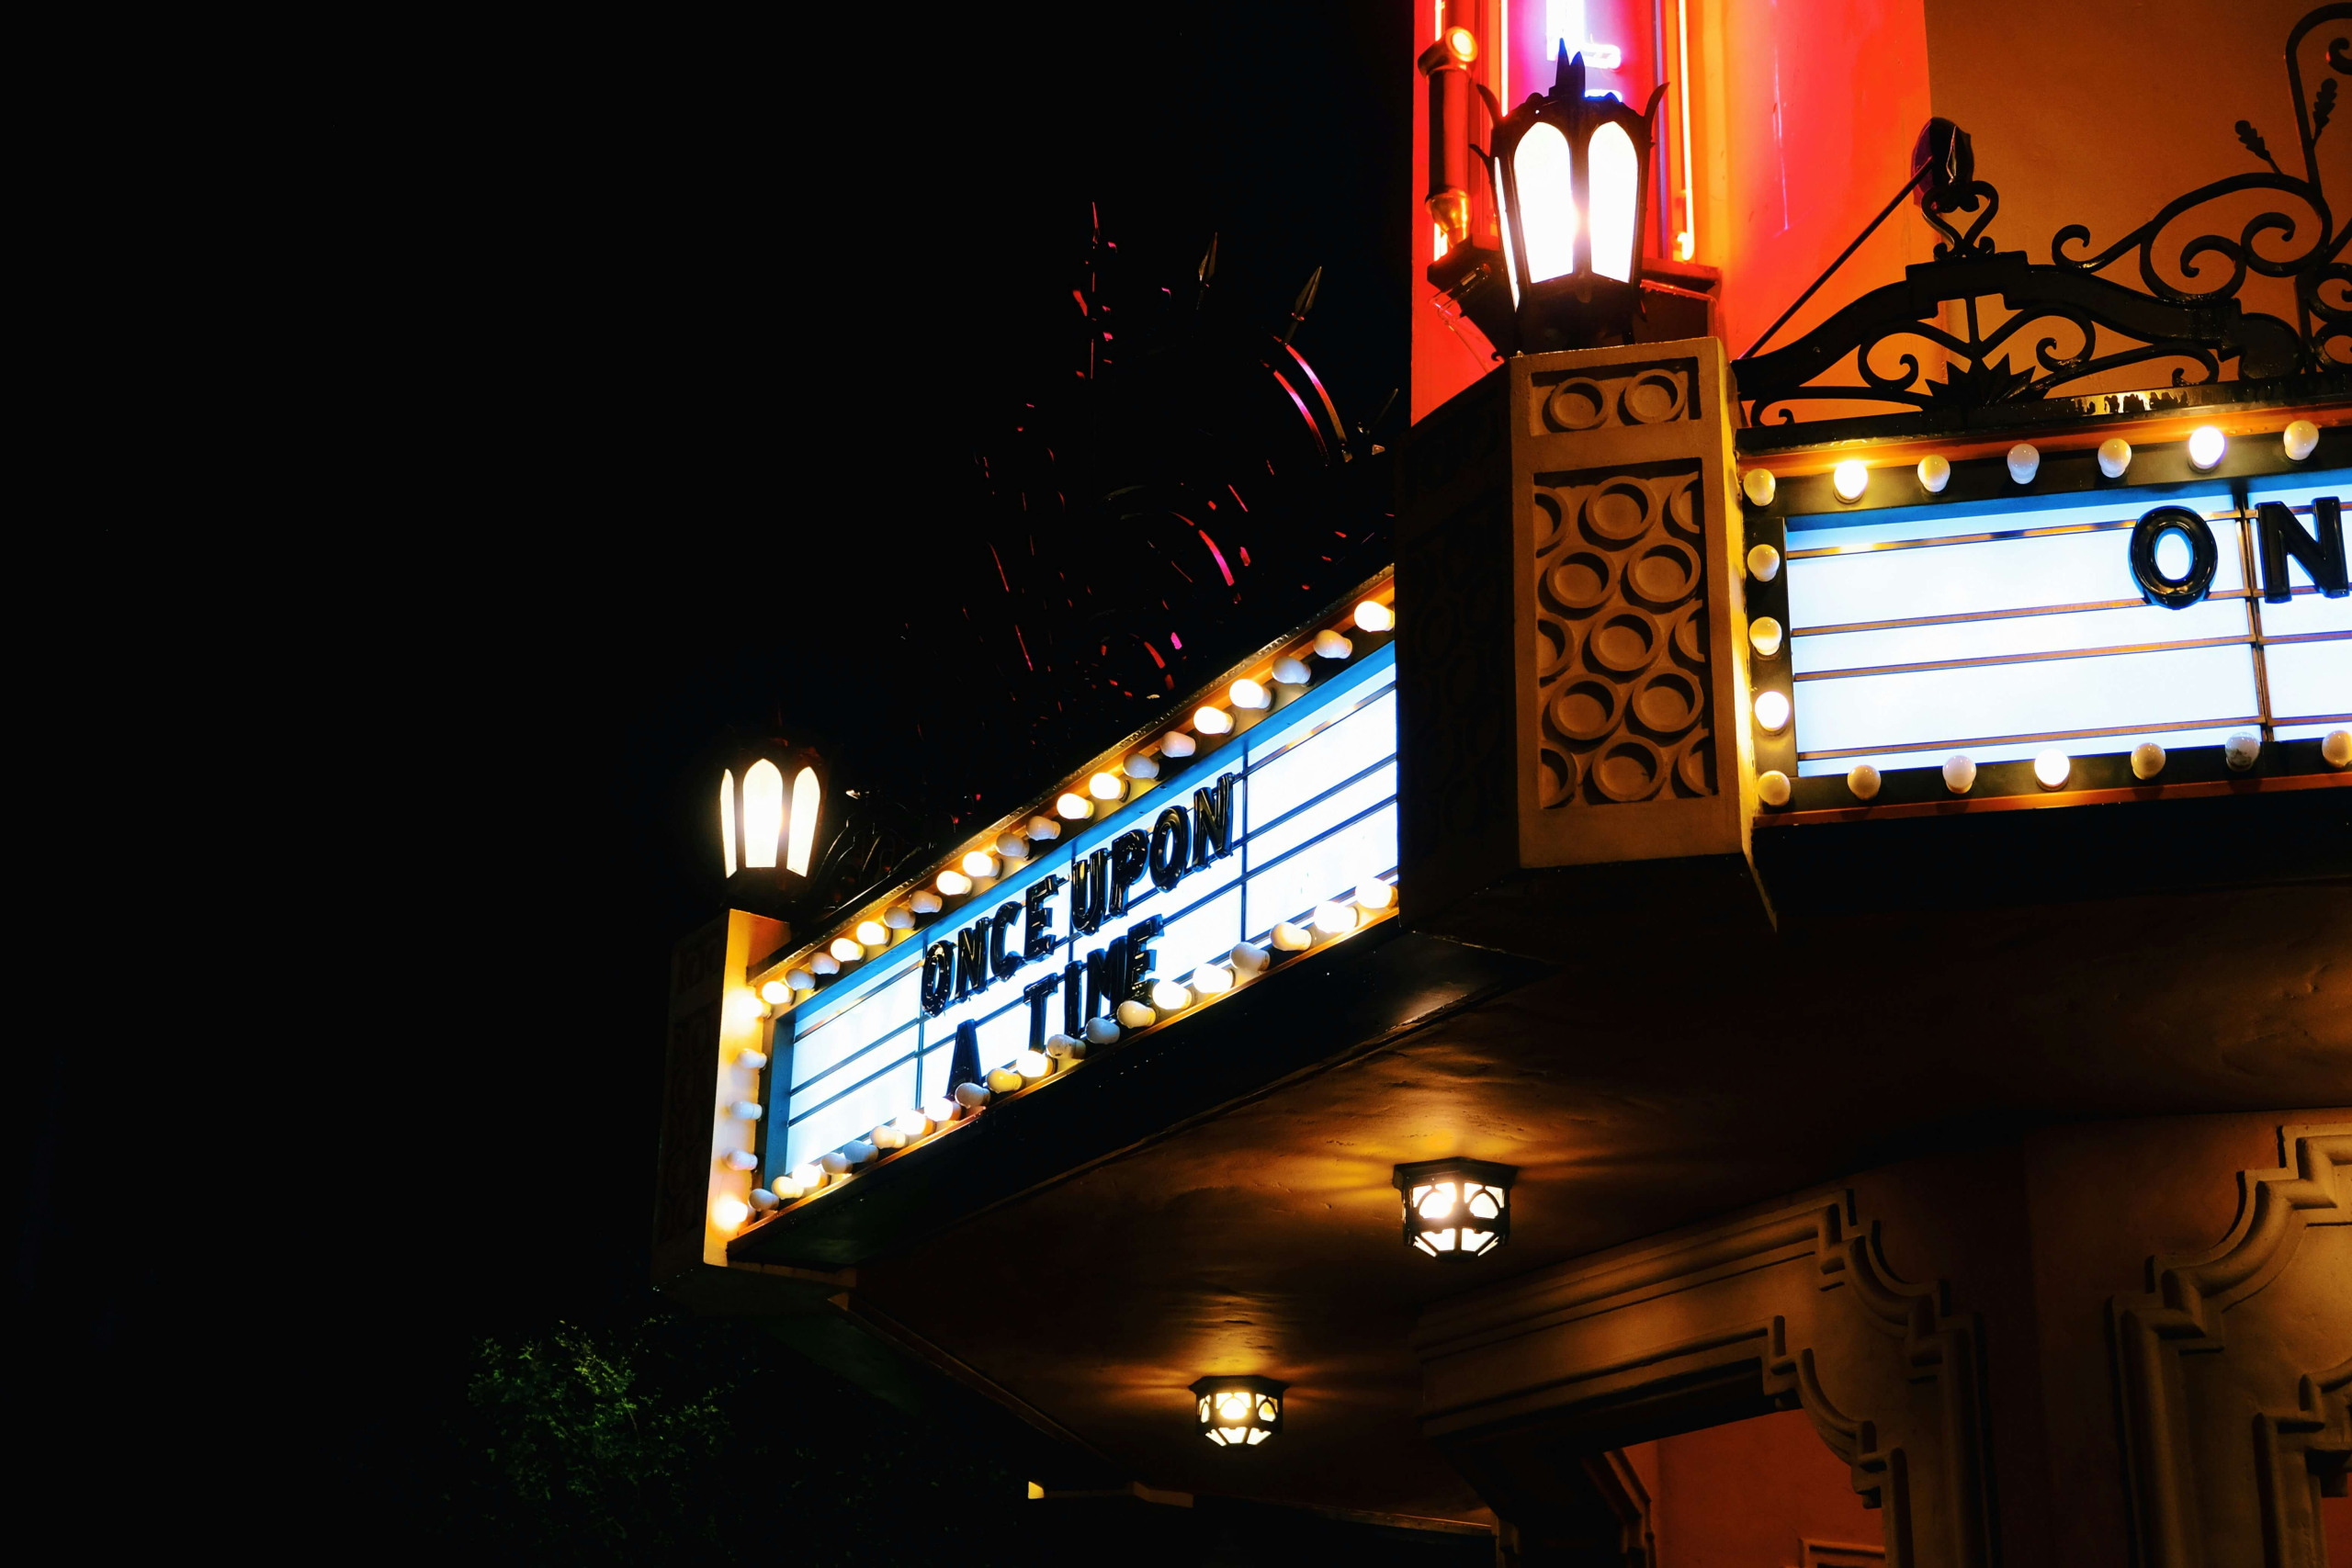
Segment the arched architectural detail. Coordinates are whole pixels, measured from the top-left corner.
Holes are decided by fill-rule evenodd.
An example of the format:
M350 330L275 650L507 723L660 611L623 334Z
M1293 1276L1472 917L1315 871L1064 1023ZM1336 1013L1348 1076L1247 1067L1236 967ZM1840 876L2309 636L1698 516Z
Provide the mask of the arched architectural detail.
M1858 1224L1851 1192L1839 1191L1541 1271L1425 1312L1416 1340L1424 1366L1423 1428L1503 1517L1526 1529L1577 1512L1577 1472L1589 1454L1776 1409L1803 1408L1826 1444L1850 1469L1855 1493L1883 1512L1890 1568L1978 1568L1989 1562L1977 1323L1951 1311L1946 1283L1907 1284L1888 1268L1875 1226Z
M2136 1560L2144 1568L2218 1568L2239 1561L2231 1543L2262 1540L2264 1568L2322 1568L2318 1497L2343 1493L2352 1446L2352 1126L2281 1127L2279 1168L2239 1172L2240 1210L2229 1235L2207 1254L2148 1259L2146 1291L2111 1298L2109 1312Z

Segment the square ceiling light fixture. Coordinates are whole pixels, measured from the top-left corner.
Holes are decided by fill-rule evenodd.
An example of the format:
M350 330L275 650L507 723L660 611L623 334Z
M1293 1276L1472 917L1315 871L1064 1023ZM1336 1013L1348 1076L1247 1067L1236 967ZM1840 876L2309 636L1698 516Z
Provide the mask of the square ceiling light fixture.
M1392 1179L1403 1197L1403 1234L1406 1244L1435 1258L1455 1259L1481 1257L1498 1248L1508 1239L1510 1221L1510 1190L1519 1173L1514 1167L1466 1158L1453 1158L1397 1165Z

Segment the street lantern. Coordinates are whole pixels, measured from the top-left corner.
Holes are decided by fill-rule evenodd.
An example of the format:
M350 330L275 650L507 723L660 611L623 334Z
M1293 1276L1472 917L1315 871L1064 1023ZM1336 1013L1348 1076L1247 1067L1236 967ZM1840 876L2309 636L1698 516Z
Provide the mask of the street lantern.
M1510 1234L1510 1190L1519 1172L1510 1166L1465 1158L1453 1158L1396 1165L1392 1180L1403 1195L1405 1244L1429 1256L1445 1260L1481 1257L1503 1245Z
M740 746L729 759L718 784L718 812L723 863L731 895L746 885L794 889L810 874L821 849L820 829L827 824L828 768L817 751L779 740Z
M1447 251L1428 268L1429 281L1450 295L1502 354L1540 352L1631 340L1641 306L1642 247L1661 84L1640 113L1609 94L1587 96L1585 61L1561 45L1554 87L1505 114L1483 87L1476 88L1493 120L1490 155L1480 155L1470 142L1468 69L1476 45L1462 29L1453 29L1418 62L1430 80L1430 187L1425 202L1450 241ZM1472 178L1487 185L1474 201L1462 183ZM1476 175L1468 174L1476 154L1486 164ZM1495 230L1482 220L1490 206Z
M1255 1447L1280 1431L1285 1383L1261 1376L1205 1376L1190 1386L1197 1403L1199 1428L1212 1443L1221 1447Z
M1570 54L1563 42L1553 91L1532 96L1496 127L1492 154L1521 353L1591 346L1605 340L1630 340L1640 302L1641 254L1657 107L1665 90L1662 83L1640 114L1611 96L1587 96L1583 56Z

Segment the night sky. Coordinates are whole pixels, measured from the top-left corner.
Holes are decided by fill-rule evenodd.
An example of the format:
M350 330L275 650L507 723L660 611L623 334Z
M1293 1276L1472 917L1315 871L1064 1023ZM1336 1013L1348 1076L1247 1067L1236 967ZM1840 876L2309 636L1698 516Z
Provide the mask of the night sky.
M670 944L720 909L710 761L730 728L818 739L912 853L1020 804L1184 691L1386 564L1381 482L1290 488L1251 514L1125 517L1088 491L1124 472L1202 492L1232 461L1171 455L1170 401L1073 390L1090 329L1071 288L1127 306L1111 353L1170 343L1188 304L1219 345L1277 330L1309 272L1326 271L1298 342L1353 427L1407 382L1410 28L1404 6L1216 4L1109 25L1097 6L794 18L789 26L451 40L451 53L325 115L334 157L282 126L249 192L257 207L332 211L270 262L269 416L180 471L220 520L162 540L112 515L58 546L69 590L129 626L116 669L53 700L61 735L165 735L202 849L175 865L131 856L95 908L107 946L155 960L178 919L209 956L141 975L168 998L125 1047L67 1028L28 1042L10 1131L28 1183L14 1281L25 1394L50 1399L62 1435L31 1484L114 1491L107 1454L159 1444L130 1514L169 1530L171 1478L223 1472L185 1506L291 1518L336 1495L336 1551L357 1553L430 1516L448 1484L442 1453L481 1338L644 1314ZM881 28L888 63L868 71L830 58L828 30ZM122 689L172 669L189 705L150 722ZM1252 566L1204 585L1195 532ZM116 820L151 786L128 777L97 791ZM1212 231L1219 263L1205 306L1193 276ZM124 978L117 958L93 970L101 1012ZM1066 481L1047 510L1035 447ZM1404 398L1358 446L1402 432Z

